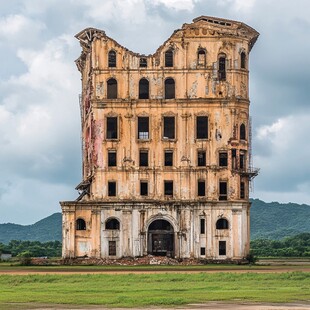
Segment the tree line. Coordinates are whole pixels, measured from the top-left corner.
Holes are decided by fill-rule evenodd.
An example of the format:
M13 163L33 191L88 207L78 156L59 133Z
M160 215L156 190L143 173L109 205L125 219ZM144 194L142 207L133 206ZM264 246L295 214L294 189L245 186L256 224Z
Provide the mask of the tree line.
M62 252L62 243L59 241L40 242L38 241L29 241L13 240L6 244L0 243L0 253L5 253L10 254L14 257L26 252L32 257L60 257Z
M254 256L263 257L310 257L310 233L302 233L291 237L287 237L281 240L258 239L251 241L251 252Z

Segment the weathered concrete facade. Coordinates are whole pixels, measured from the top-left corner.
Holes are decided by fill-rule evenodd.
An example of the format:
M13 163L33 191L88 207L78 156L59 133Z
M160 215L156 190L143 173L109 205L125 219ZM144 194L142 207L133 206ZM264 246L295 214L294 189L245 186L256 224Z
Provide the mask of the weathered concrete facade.
M255 30L240 22L202 16L178 30L152 55L146 56L131 52L106 35L104 31L88 28L76 35L82 47L82 54L76 62L82 76L81 114L82 122L83 180L77 187L81 195L76 201L61 202L63 214L63 257L76 257L80 256L117 258L125 256L166 255L180 258L243 259L249 252L249 182L258 172L250 167L250 138L248 82L249 78L248 64L250 51L259 35Z

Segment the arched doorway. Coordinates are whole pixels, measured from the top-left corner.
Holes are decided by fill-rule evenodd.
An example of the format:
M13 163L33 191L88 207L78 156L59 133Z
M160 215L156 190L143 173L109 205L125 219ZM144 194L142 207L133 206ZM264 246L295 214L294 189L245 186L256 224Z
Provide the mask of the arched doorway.
M174 257L174 230L172 226L168 221L164 220L155 220L149 225L148 232L148 253L157 256L163 256Z

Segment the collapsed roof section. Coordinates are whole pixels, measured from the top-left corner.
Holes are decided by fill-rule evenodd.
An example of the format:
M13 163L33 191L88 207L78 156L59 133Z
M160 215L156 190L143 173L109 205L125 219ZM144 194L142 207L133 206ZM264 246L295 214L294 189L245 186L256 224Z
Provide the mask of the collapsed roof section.
M106 35L105 31L94 28L86 28L74 36L79 40L82 50L80 57L75 61L80 71L81 71L81 65L85 60L87 55L90 51L92 42L96 39L108 40L113 41L115 45L127 51L131 54L138 57L140 56L147 57L155 57L173 38L184 37L192 31L203 29L201 34L205 37L231 37L233 36L247 39L249 43L249 51L252 49L259 35L257 31L251 27L241 22L232 20L207 16L202 16L195 18L191 24L183 24L182 28L175 30L171 36L158 48L154 54L146 56L142 54L136 53L131 51Z

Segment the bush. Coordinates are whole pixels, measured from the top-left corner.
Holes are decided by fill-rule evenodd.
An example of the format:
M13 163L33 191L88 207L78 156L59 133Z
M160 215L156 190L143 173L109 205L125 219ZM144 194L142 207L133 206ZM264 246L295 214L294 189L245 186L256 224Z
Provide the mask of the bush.
M31 253L29 251L25 251L17 255L18 259L19 257L20 264L24 266L28 266L31 265Z

